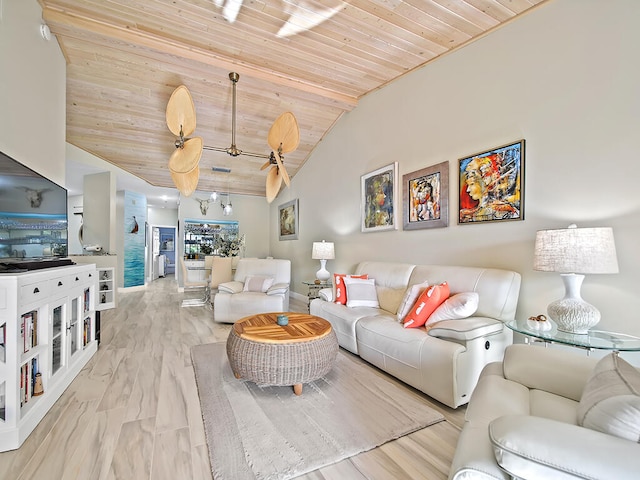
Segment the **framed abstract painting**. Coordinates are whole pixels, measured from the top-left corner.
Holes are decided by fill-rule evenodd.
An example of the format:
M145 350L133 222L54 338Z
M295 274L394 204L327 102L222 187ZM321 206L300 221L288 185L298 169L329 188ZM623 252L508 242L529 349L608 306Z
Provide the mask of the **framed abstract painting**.
M373 232L397 229L398 191L398 163L396 162L361 176L361 228L362 232Z
M458 224L464 224L516 220L524 220L524 177L525 139L467 157L459 160L459 207Z
M449 214L448 207L449 162L448 161L403 175L403 230L414 230L418 229L447 227Z

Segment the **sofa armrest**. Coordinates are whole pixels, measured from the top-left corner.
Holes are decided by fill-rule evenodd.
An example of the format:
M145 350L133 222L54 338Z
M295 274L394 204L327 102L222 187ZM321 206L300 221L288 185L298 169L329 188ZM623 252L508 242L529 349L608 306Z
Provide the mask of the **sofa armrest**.
M289 284L287 283L279 283L272 285L266 292L267 295L271 295L286 294L289 289Z
M504 326L502 322L495 319L484 317L470 317L470 318L440 321L430 328L427 324L428 335L444 339L459 341L468 341L485 336L497 334L503 331Z
M498 464L512 476L524 479L555 478L615 479L619 480L636 478L640 469L640 457L637 443L582 427L545 418L523 415L507 415L496 419L489 424L489 435Z
M318 298L320 298L325 301L330 302L334 301L333 300L333 289L331 288L323 288L318 291Z
M218 289L219 292L224 293L233 294L242 292L244 287L244 283L237 281L232 281L230 282L226 282L219 284Z

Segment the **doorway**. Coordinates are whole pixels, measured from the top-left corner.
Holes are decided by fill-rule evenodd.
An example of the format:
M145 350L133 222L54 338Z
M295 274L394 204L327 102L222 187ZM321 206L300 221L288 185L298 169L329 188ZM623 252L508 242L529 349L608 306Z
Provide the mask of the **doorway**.
M154 226L152 229L152 263L153 267L152 280L175 275L176 261L176 239L177 231L176 227L162 226Z

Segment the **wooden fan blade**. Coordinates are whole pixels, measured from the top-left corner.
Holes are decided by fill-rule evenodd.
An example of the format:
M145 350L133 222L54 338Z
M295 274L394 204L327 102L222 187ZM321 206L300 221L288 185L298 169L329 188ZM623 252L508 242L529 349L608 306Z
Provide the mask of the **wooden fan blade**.
M173 91L166 108L166 122L169 129L175 136L180 136L182 128L182 135L186 137L192 134L196 128L196 112L192 97L186 86L181 85Z
M284 181L287 186L290 186L290 179L283 164L282 160L279 154L280 153L275 152L275 156L277 165L278 167L279 173L282 177Z
M300 138L298 123L292 112L284 112L274 122L269 131L267 140L269 145L275 153L281 148L281 153L288 153L294 151L298 146Z
M187 173L177 173L170 171L172 179L177 188L183 196L189 197L196 189L198 184L199 176L199 167L197 164L194 169Z
M171 156L169 162L169 170L173 173L177 173L182 174L187 173L194 169L199 164L203 149L203 139L200 137L195 137L185 141L183 148L177 148Z
M203 140L199 137L195 137L184 142L184 149L177 148L169 160L169 168L173 182L181 194L188 197L196 190L199 179L199 163L202 152Z
M282 176L278 172L278 168L274 167L269 170L267 175L266 186L266 196L268 203L271 203L275 198L279 192L282 181Z
M270 166L271 164L270 160L266 162L261 166L260 170L263 170Z

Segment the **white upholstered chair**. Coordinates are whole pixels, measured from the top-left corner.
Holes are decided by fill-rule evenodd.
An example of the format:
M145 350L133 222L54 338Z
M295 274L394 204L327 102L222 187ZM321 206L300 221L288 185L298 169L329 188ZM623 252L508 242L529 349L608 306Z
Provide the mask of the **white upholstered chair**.
M233 281L219 284L218 291L213 298L214 312L214 322L232 323L246 316L259 313L288 311L289 305L289 287L291 275L291 264L289 260L281 259L268 259L242 258L238 262Z

